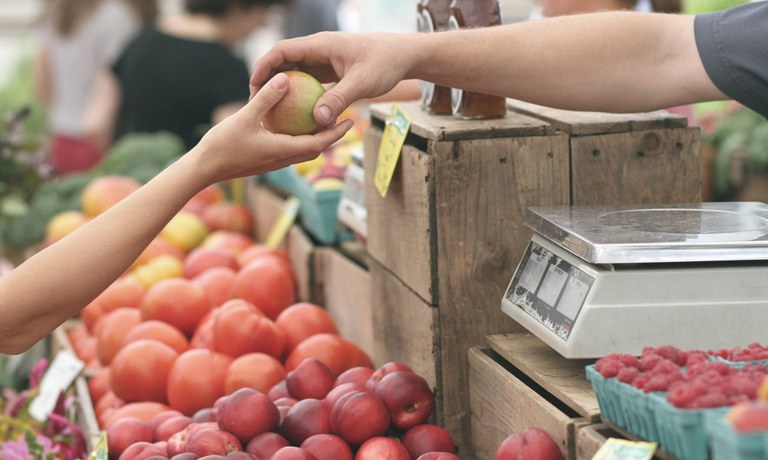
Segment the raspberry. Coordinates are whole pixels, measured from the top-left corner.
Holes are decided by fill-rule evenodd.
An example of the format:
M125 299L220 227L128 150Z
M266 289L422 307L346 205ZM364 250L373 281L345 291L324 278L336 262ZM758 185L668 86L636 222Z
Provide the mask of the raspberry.
M646 383L643 387L642 390L647 393L650 392L660 392L667 391L669 386L669 380L665 374L658 374L652 376Z
M645 371L653 369L657 363L663 359L660 355L653 353L643 355L640 359L640 370Z
M654 353L663 357L671 361L676 364L681 365L681 355L680 357L681 350L671 345L662 345L655 348Z
M695 351L685 353L685 360L681 365L686 366L690 366L710 360L704 352Z
M601 358L595 363L595 368L604 378L608 378L615 377L618 373L624 366L619 360L612 358Z
M624 383L631 384L633 381L640 373L639 369L635 367L623 367L618 373L616 377L620 382Z
M693 409L700 409L720 407L728 405L728 398L721 393L712 391L698 397L691 402L687 407Z
M667 400L676 407L685 407L693 401L697 396L692 387L687 385L671 385L667 396Z
M679 368L677 364L670 360L666 359L662 359L652 368L651 372L654 374L666 374L675 372L679 372Z

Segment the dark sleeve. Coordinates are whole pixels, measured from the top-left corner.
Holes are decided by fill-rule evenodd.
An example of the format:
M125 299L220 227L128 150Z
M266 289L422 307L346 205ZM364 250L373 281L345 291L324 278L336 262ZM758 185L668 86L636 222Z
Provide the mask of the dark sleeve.
M698 49L705 68L711 80L726 95L768 118L768 2L760 1L718 12L700 15L695 18L695 36Z

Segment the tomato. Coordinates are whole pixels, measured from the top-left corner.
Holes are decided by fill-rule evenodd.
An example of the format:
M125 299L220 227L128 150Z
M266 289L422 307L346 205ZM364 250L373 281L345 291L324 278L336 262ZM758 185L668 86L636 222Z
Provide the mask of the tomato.
M106 314L100 322L97 332L97 355L100 362L104 365L109 365L114 357L123 345L125 338L132 328L141 323L141 317L138 309L131 307L123 307Z
M275 322L279 328L283 331L286 337L286 353L288 354L303 340L315 334L324 333L339 334L334 321L326 310L314 304L304 302L300 302L289 307L280 313Z
M285 361L285 369L289 372L294 369L306 358L316 358L328 366L336 377L346 370L355 367L367 367L372 368L373 364L369 356L355 344L337 335L326 333L322 333L311 336L297 345Z
M191 417L197 410L213 406L214 402L220 397L224 395L224 387L227 370L233 360L231 356L204 349L191 349L179 355L169 373L167 390L170 407Z
M114 358L110 366L110 382L112 390L117 396L126 401L144 401L167 402L167 382L171 367L179 355L177 351L164 343L151 339L142 339L126 344Z
M87 383L92 404L95 406L106 393L111 390L110 384L109 367L102 367L95 371L88 380Z
M285 348L285 338L283 333L276 324L250 303L242 299L233 299L221 306L213 325L213 344L215 350L235 357L250 353L261 352L276 358L281 358Z
M189 342L186 336L180 330L165 322L156 320L147 320L135 326L126 336L124 340L124 346L132 342L143 339L153 339L168 345L179 353L186 351L189 347Z
M231 364L227 372L225 383L225 394L230 394L241 388L252 388L266 395L273 386L285 378L286 372L280 361L269 355L262 353L248 353L236 358Z
M215 267L205 271L192 279L193 282L202 288L209 300L210 305L214 307L218 307L228 300L232 299L234 282L236 278L236 271L227 267Z
M157 415L162 412L170 409L167 405L156 402L141 401L139 402L135 402L127 403L116 409L106 421L103 427L108 430L114 423L123 418L128 417L135 417L148 423Z
M188 335L192 334L200 321L210 310L210 305L204 290L189 280L181 278L170 278L159 281L148 289L140 306L142 320L154 319L164 321L172 325Z
M296 302L296 290L294 274L277 256L266 255L257 258L245 266L238 272L234 285L234 296L248 301L253 304L273 320L286 308Z

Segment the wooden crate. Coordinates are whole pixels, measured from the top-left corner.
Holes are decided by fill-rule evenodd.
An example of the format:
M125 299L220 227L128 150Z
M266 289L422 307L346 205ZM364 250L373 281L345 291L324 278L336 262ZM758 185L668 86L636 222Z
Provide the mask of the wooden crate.
M361 347L373 359L375 355L373 308L371 300L371 277L367 267L340 250L336 248L324 248L318 252L317 283L322 285L323 298L322 303L334 319L340 335Z
M471 427L472 453L476 459L492 458L503 439L513 433L532 427L537 427L549 433L560 447L565 459L576 459L578 433L581 427L598 422L600 415L597 401L586 378L584 367L593 361L575 360L566 360L533 335L526 333L488 336L489 349L478 346L470 349L469 356Z
M76 416L76 421L84 433L88 451L90 452L100 439L100 431L95 411L93 402L91 398L87 382L87 368L86 371L76 378L74 383L69 391L76 396L79 406ZM66 322L53 331L51 335L51 361L60 350L65 350L76 356L75 352L68 338L67 332L78 324L80 320L76 319L71 319Z
M411 127L385 199L373 186L377 155L391 104L371 105L372 122L365 139L366 206L368 213L368 250L371 258L383 267L379 272L392 275L425 304L437 307L435 355L444 425L457 439L459 447L468 444L469 421L467 349L484 343L487 335L523 331L522 327L501 312L499 303L532 233L523 223L524 210L531 206L612 203L686 202L700 200L698 156L699 143L698 130L686 127L684 119L665 113L622 115L559 113L552 111L537 113L534 106L526 113L513 108L503 120L458 121L449 116L432 116L422 112L417 103L400 103L400 107L412 116ZM372 285L381 283L372 269ZM375 309L380 315L387 316L390 311Z

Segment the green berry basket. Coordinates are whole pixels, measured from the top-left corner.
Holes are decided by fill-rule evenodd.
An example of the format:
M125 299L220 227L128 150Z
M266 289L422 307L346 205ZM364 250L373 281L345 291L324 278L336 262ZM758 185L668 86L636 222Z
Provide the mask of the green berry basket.
M605 378L597 371L594 365L588 365L586 368L586 375L587 379L591 384L597 398L602 418L607 420L622 428L628 428L628 423L627 414L630 409L627 404L627 399L620 393L619 384L623 385L614 378Z
M664 449L683 460L706 460L710 458L708 450L709 438L705 421L706 417L723 409L719 408L711 409L681 409L667 402L665 394L649 394L650 398L657 398L654 412L659 438L659 443Z
M725 417L727 409L717 409L708 414L705 419L706 428L708 433L711 456L711 460L763 460L768 458L768 432L741 433L734 429L732 425Z
M651 397L651 394L645 392L631 385L619 382L619 391L624 401L623 405L628 408L627 413L628 428L630 432L648 441L656 442L660 441L656 420L654 413L658 400ZM655 393L660 395L665 393Z

